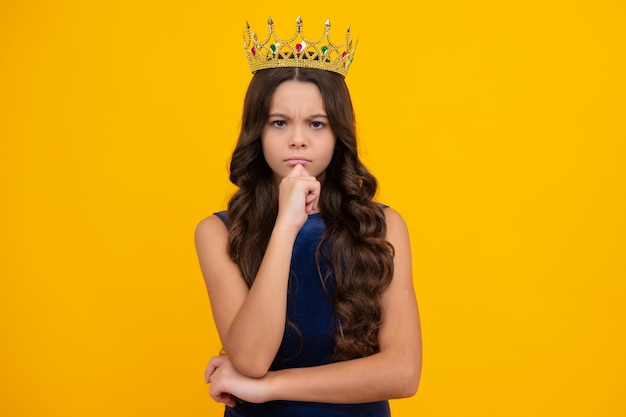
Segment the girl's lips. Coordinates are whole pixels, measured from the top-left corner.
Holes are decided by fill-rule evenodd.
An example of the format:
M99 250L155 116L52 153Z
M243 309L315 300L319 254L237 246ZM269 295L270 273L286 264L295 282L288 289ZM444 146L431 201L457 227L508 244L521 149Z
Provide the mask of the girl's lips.
M291 159L287 159L286 162L289 166L294 166L298 164L305 165L309 164L311 161L307 159L303 158L289 158Z

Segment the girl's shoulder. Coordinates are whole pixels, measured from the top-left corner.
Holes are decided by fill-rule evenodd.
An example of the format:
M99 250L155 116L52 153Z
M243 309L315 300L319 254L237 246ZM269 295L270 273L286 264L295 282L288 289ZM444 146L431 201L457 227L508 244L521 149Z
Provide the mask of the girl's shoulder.
M388 228L390 227L399 228L400 230L408 228L402 215L397 211L393 208L386 204L380 202L376 202L383 210L383 211Z
M203 219L196 225L195 232L195 237L196 243L203 240L214 240L218 236L227 236L230 225L228 221L227 212L223 211L224 212L217 212Z
M228 212L226 211L220 211L218 212L212 213L221 220L228 229L230 226L230 224L228 220Z
M387 238L391 237L395 235L408 236L408 227L403 217L399 212L392 208L388 206L383 206L383 212L385 217L385 221L387 226Z

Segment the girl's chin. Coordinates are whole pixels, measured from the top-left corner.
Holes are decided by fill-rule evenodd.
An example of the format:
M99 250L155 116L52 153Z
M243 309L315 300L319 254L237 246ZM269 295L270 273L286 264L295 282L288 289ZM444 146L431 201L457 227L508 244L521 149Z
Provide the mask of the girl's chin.
M282 172L275 172L274 170L274 178L276 183L279 184L283 178L287 176L291 173L291 169L289 169ZM321 182L324 178L326 172L322 172L318 174L315 172L310 172L311 175L316 177L317 180Z

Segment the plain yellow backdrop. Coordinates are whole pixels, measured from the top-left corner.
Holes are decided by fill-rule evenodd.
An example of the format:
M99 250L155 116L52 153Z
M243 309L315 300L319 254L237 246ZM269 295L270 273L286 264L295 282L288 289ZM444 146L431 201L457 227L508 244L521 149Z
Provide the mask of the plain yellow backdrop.
M328 16L338 37L350 23L360 42L347 80L355 103L362 157L380 181L379 200L401 211L410 227L414 259L414 277L423 323L424 367L420 390L414 398L391 402L395 416L626 416L626 220L626 4L620 0L380 2L376 3L323 1L296 7L295 2L135 1L4 1L0 3L0 157L1 210L0 315L0 414L4 416L218 416L223 408L210 400L202 377L206 361L220 349L193 246L193 231L198 220L224 207L233 188L227 181L227 166L238 129L244 91L251 76L241 46L245 20L264 35L266 18L271 14L282 37L292 33L297 15L302 15L306 34L319 35Z

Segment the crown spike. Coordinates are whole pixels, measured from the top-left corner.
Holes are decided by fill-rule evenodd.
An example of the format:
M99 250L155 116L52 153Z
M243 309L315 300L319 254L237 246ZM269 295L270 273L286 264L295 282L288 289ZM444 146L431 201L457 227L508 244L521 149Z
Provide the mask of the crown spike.
M301 16L298 16L296 20L296 24L298 25L302 25L302 21Z
M273 20L271 16L269 16L268 21L268 25L273 25Z
M328 37L330 30L331 25L330 23L330 19L327 19L325 23L324 34L325 37Z

